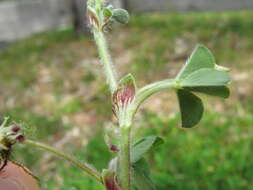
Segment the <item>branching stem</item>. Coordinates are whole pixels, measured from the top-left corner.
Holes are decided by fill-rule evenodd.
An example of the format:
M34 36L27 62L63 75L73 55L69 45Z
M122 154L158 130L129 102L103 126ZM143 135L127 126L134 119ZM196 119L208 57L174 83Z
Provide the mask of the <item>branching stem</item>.
M54 154L59 157L69 162L73 165L80 169L90 176L98 181L98 182L103 183L101 177L99 173L87 164L86 163L82 163L74 158L48 145L41 143L30 140L26 140L25 142L24 140L24 144L35 146L39 148L47 151Z

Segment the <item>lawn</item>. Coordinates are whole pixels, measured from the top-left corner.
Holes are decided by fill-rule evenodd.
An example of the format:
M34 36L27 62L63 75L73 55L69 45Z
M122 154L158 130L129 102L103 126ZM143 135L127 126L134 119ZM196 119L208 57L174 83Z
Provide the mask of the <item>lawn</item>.
M115 64L121 76L128 73L132 73L136 76L139 87L150 82L174 76L190 54L196 44L203 44L211 50L215 56L218 64L231 68L231 76L233 81L230 85L232 95L226 100L204 97L206 110L204 117L200 124L192 129L183 129L179 127L178 106L175 102L175 95L171 92L163 92L147 101L138 114L134 128L139 136L154 134L164 137L165 143L146 157L152 164L152 175L158 190L199 190L203 189L214 190L253 190L253 155L252 151L253 143L253 81L252 77L253 71L253 11L240 11L238 12L168 14L146 14L133 16L129 25L108 31L108 36ZM102 67L99 61L92 37L88 35L78 38L71 28L63 30L57 30L35 35L27 39L15 43L0 52L0 82L1 86L0 105L0 113L1 117L8 115L17 122L23 123L30 138L45 142L63 149L82 160L87 160L99 169L105 168L107 163L114 155L109 152L104 142L103 132L110 130L114 123L109 123L112 119L111 104L108 100L110 95L101 71ZM51 155L29 147L18 146L12 153L12 159L24 164L29 167L40 180L43 189L62 190L102 190L101 186L85 176L82 172Z

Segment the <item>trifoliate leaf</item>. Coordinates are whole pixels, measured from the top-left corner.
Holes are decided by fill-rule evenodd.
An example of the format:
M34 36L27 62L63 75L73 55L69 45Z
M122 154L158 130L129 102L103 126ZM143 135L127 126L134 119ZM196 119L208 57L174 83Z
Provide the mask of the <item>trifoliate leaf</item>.
M146 152L147 152L152 148L156 147L163 143L163 141L160 137L154 136L150 136L143 138L138 141L133 145L131 153L131 163L134 163L140 160Z
M179 102L181 117L182 123L182 127L189 128L195 126L201 120L203 113L203 105L201 99L192 93L188 91L184 90L178 90L177 93Z
M150 177L150 173L148 164L144 158L141 158L140 160L133 165L133 183L138 190L154 190L156 189L155 186L152 181Z
M187 77L190 74L200 69L205 68L214 68L215 66L215 60L212 54L209 50L209 49L201 45L198 45L193 52L182 69L179 73L176 78L179 79L183 79Z
M207 95L214 96L222 98L228 98L230 94L230 93L229 89L225 86L212 86L206 87L208 86L204 86L202 87L188 87L184 88L185 90L195 92L202 93Z
M114 9L113 12L113 19L114 19L118 22L122 24L127 24L129 20L129 14L126 10L122 9Z
M199 70L192 73L182 80L180 83L183 87L187 87L206 86L223 86L227 84L230 80L230 78L227 72L219 71L218 71L214 69L199 69Z

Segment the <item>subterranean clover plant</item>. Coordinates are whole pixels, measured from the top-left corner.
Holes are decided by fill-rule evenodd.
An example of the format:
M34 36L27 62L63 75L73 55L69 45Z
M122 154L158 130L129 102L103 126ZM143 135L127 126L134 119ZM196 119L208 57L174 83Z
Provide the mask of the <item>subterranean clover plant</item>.
M182 127L189 128L193 127L201 120L203 112L203 104L201 100L195 93L201 93L226 99L229 95L229 90L226 86L230 80L227 68L216 65L214 57L208 49L201 45L197 46L180 71L174 79L167 79L150 84L138 89L133 75L129 74L118 80L116 71L112 64L112 60L109 53L105 36L106 28L114 22L125 24L129 21L129 15L127 11L122 9L116 9L104 2L104 0L88 0L87 5L87 18L96 43L107 80L111 92L112 110L118 121L118 125L115 130L117 130L119 135L115 138L118 140L119 147L110 143L110 150L117 153L115 157L110 161L107 168L100 172L95 169L88 164L83 163L68 155L47 145L37 142L25 139L21 131L21 127L8 125L7 118L2 124L0 128L0 141L2 168L6 165L11 147L17 142L35 146L55 154L73 164L95 180L104 185L105 189L110 190L154 190L155 186L152 181L150 175L149 166L143 155L151 149L163 143L161 138L154 136L145 137L135 142L131 140L134 135L131 131L135 114L142 103L151 96L163 90L172 90L177 94L181 116L181 123Z

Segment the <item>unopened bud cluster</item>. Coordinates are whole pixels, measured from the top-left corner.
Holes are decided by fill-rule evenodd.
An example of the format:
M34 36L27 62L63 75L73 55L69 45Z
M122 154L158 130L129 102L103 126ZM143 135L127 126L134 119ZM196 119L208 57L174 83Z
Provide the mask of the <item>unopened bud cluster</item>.
M23 134L20 126L19 125L15 125L5 126L3 123L0 127L0 146L1 150L8 150L16 143L22 142L26 139L25 138Z
M129 15L127 11L123 9L117 9L112 6L113 5L108 5L104 2L106 1L101 0L93 1L95 0L90 0L88 1L87 14L87 18L89 22L91 28L98 30L102 30L108 25L115 22L122 24L127 24L129 20Z

